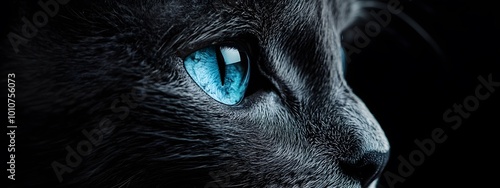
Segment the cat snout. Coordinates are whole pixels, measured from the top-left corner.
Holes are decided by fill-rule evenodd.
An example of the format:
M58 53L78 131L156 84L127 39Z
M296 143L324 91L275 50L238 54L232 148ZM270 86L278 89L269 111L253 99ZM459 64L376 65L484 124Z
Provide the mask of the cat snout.
M354 178L360 180L362 187L367 187L379 176L388 160L389 154L388 152L369 151L364 153L363 153L361 157L357 158L347 158L339 160L339 164L342 170L348 175Z

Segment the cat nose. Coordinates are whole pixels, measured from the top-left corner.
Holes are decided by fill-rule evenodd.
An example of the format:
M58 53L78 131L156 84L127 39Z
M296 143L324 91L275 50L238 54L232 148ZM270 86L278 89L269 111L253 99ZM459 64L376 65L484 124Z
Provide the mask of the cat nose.
M344 172L349 175L357 179L361 182L362 187L367 187L379 176L386 164L389 157L389 153L387 152L384 153L376 151L367 152L360 158L354 160L352 159L344 159L340 161L340 165Z

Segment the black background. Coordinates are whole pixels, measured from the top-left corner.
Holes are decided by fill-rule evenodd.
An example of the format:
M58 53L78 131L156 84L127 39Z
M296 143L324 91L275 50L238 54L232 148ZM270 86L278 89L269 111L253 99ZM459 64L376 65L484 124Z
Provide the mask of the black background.
M401 0L404 14L408 15L429 33L443 51L441 55L435 50L406 22L393 15L391 22L378 36L372 37L369 45L361 50L360 54L351 54L346 76L355 93L362 98L384 129L391 145L391 158L385 170L398 175L399 155L407 159L409 154L419 148L413 143L416 138L420 140L430 138L431 132L437 128L442 128L448 137L444 143L436 145L436 150L430 156L426 156L422 165L416 167L413 173L408 177L404 177L405 181L396 183L394 187L453 187L471 184L475 187L489 187L496 184L498 171L497 140L500 136L497 131L500 124L499 115L500 87L486 101L481 101L478 109L467 119L463 119L462 126L456 130L450 130L450 124L443 121L443 113L456 103L461 105L466 97L474 95L475 89L480 83L477 78L481 76L486 77L491 74L494 81L500 82L500 72L498 68L500 51L498 8L492 3L483 3L475 1L439 0L405 1ZM367 22L373 20L368 17L355 25L363 29ZM2 23L9 12L7 5L2 7ZM381 187L390 187L383 174L380 179ZM8 28L1 27L2 36L6 36ZM352 40L344 42L352 44Z
M498 8L490 3L480 3L476 1L438 1L432 0L414 1L401 1L404 13L417 22L436 42L443 52L435 51L428 42L406 22L394 15L388 26L376 37L372 37L368 46L362 49L360 54L351 54L346 76L355 93L362 99L377 119L386 133L391 146L391 158L385 170L400 176L398 169L400 162L398 155L408 159L411 152L419 148L413 143L415 139L423 140L431 137L431 132L437 128L442 128L448 138L444 143L436 145L436 150L429 156L425 156L423 164L417 166L410 176L404 178L404 182L397 182L394 186L390 186L383 175L379 180L381 187L451 187L471 185L475 187L487 187L497 184L498 166L497 146L499 135L497 131L500 124L500 87L486 100L480 101L478 109L472 112L469 118L464 118L460 128L453 130L449 127L455 124L443 121L443 113L455 104L462 104L467 96L474 96L476 87L480 84L478 76L488 77L491 73L494 81L500 82L499 58L500 50ZM367 17L350 28L343 35L352 35L354 27L365 29L366 24L374 18ZM345 43L354 45L352 41L344 38ZM380 9L368 8L367 10L381 11Z

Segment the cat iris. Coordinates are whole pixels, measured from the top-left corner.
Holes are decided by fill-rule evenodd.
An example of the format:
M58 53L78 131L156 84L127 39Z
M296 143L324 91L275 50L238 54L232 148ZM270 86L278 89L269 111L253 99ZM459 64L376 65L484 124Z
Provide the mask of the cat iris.
M340 50L340 55L342 63L342 66L343 72L346 72L347 67L346 56L345 51L342 47Z
M250 67L248 55L238 47L226 45L228 46L210 46L196 51L185 58L184 65L187 72L197 85L206 93L215 100L227 105L236 105L243 99L249 81L250 73Z

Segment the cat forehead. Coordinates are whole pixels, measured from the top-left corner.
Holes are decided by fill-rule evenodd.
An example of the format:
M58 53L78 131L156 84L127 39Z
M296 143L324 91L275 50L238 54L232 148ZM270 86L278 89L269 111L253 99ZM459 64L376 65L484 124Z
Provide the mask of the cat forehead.
M354 0L299 1L293 0L259 1L195 0L188 1L184 0L165 0L163 1L114 1L92 2L105 8L96 11L95 17L105 17L103 21L114 22L109 25L121 27L139 26L157 33L163 32L163 36L183 35L178 41L173 37L173 42L195 41L194 35L198 34L204 37L231 38L239 32L244 32L257 35L266 35L268 31L290 32L288 28L296 27L307 28L317 28L321 24L336 28L347 20L351 5Z
M281 33L288 33L300 31L313 32L320 32L322 26L326 26L335 29L339 29L339 25L345 22L347 16L342 16L348 13L351 1L260 1L222 1L197 1L193 2L177 1L169 1L160 8L163 23L164 27L172 28L177 27L178 29L168 30L177 33L165 33L169 36L176 35L180 38L172 37L173 39L170 47L178 49L197 43L193 46L208 45L207 41L225 40L237 37L243 33L267 37L274 34ZM176 41L183 44L174 44Z
M203 20L208 24L212 24L217 20L213 18L221 17L244 20L247 22L260 22L260 27L272 26L274 25L266 25L261 23L286 22L297 24L307 23L319 21L317 18L326 16L323 14L331 14L333 19L344 19L337 21L342 21L347 18L346 14L350 13L352 5L355 0L324 0L306 1L288 0L242 1L220 0L208 1L204 0L198 1L189 1L178 0L174 1L168 1L161 3L162 8L158 9L167 17L175 18L175 23L179 24L187 22L194 22ZM157 4L153 1L147 3ZM287 25L281 25L282 27Z

